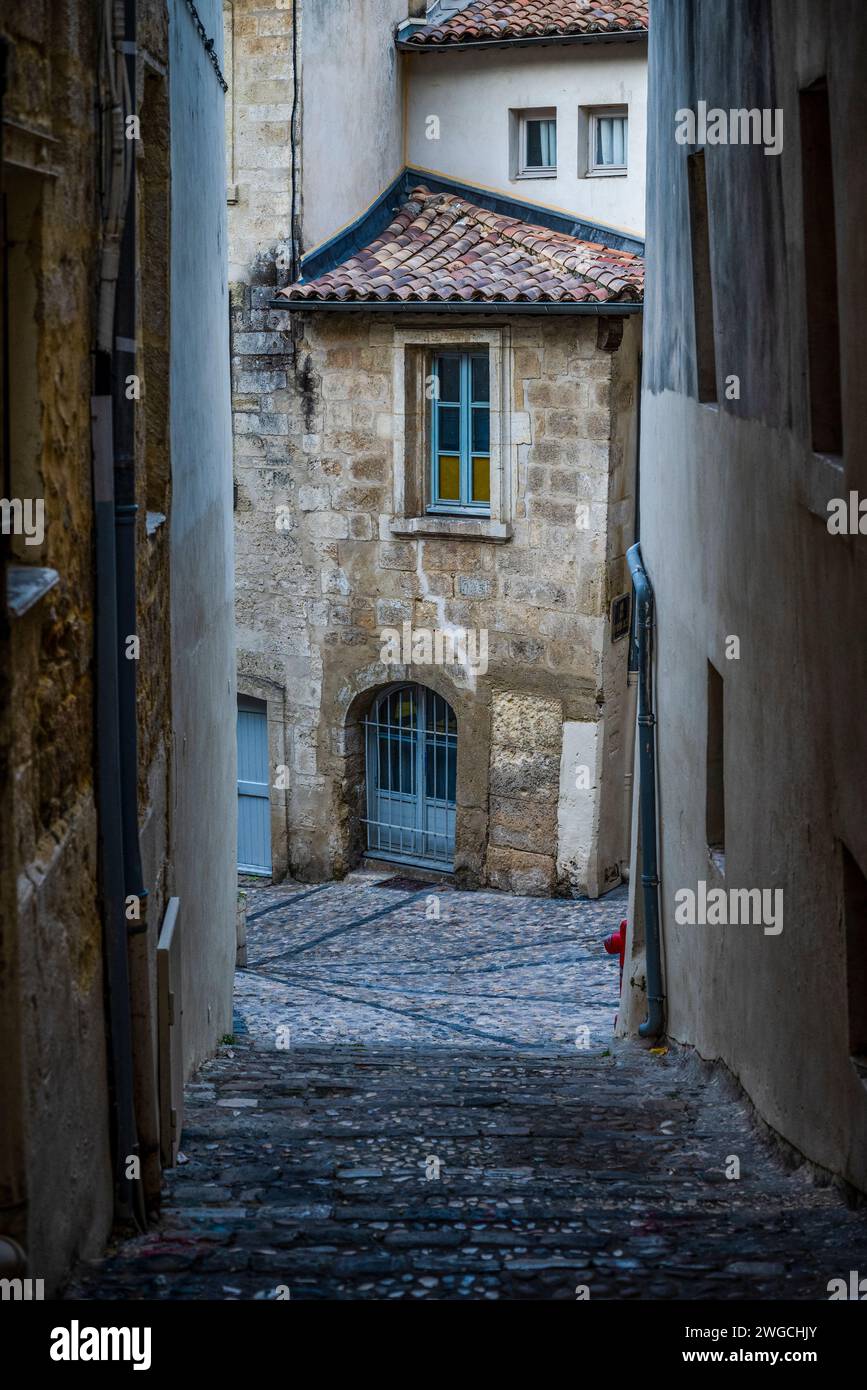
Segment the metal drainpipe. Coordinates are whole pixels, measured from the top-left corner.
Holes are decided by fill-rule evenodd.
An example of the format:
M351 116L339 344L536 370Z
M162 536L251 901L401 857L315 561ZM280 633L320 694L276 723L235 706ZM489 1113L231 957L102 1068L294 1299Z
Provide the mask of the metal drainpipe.
M143 882L139 834L138 797L137 694L137 660L126 656L127 641L137 631L136 549L136 402L127 393L127 377L136 371L137 296L136 291L136 140L129 140L128 194L121 246L116 294L112 364L116 589L117 593L118 695L120 748L121 810L125 902L134 896L138 901L138 918L124 918L128 937L147 932L147 891ZM137 74L136 31L136 0L124 0L124 56L132 114L136 109ZM147 1226L143 1181L136 1181L129 1187L133 1217L141 1230ZM133 1056L133 1111L135 1106L135 1043L131 1021L131 1045ZM129 1000L132 1007L132 965L128 952ZM141 1160L138 1132L133 1151Z
M638 663L638 726L640 785L639 789L642 857L642 881L644 904L648 1017L639 1027L639 1036L646 1038L658 1038L664 1030L664 997L662 984L657 843L655 731L656 720L653 710L652 674L653 590L642 562L640 546L637 542L627 552L627 559L634 586L636 608L635 629Z
M95 713L97 756L97 789L100 879L105 935L110 1083L112 1095L116 1205L121 1216L129 1217L136 1209L135 1184L125 1176L126 1157L137 1153L138 1143L134 1106L132 1033L123 851L121 769L118 691L118 640L114 503L113 490L111 397L108 390L108 363L96 361L96 390L92 404L96 557L96 668Z
M298 278L300 271L299 240L297 224L298 214L298 146L297 123L300 94L298 29L298 7L297 0L292 0L292 54L293 76L293 98L290 122L291 179L290 232L290 259L288 284L294 283Z
M118 625L118 567L116 537L113 405L115 294L119 271L118 250L125 212L122 101L118 88L120 62L112 74L112 158L109 179L107 220L104 226L92 416L95 552L95 681L94 704L100 886L104 924L110 1097L111 1101L115 1206L118 1215L145 1227L142 1183L127 1176L127 1158L139 1154L134 1099L134 1076L127 923L125 912L126 868L124 856L122 766L119 694L122 628ZM104 10L109 64L115 62L118 48L125 38L118 8L107 3Z
M146 891L142 879L137 800L138 780L136 676L138 662L126 656L126 641L136 633L137 619L136 585L136 520L137 516L135 456L135 400L128 397L126 383L136 366L137 303L136 298L136 215L135 140L129 140L129 192L121 246L115 306L114 349L112 356L112 381L115 507L121 779L124 876L126 897L133 895L140 900L140 919L128 922L130 932L146 931ZM136 0L125 0L125 58L130 92L135 100L136 82Z

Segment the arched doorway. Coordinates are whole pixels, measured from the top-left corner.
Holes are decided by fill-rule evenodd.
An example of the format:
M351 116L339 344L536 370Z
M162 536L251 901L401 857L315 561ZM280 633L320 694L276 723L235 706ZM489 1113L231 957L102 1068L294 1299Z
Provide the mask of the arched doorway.
M441 695L415 683L386 688L376 699L365 722L367 855L448 870L453 868L455 836L457 722L453 709Z

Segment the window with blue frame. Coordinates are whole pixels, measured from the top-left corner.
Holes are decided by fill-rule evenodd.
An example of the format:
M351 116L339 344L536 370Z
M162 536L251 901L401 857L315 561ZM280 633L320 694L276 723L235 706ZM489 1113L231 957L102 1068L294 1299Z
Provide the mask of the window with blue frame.
M490 372L488 351L480 352L448 352L435 355L433 369L436 386L432 408L432 464L431 511L462 512L490 515Z

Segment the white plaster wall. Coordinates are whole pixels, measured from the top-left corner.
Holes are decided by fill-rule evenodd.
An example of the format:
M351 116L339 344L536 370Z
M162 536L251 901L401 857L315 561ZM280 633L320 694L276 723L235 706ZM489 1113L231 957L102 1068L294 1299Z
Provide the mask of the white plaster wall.
M656 705L658 728L661 906L669 1032L707 1057L723 1057L767 1120L812 1159L867 1188L867 1094L849 1060L838 836L867 864L862 775L867 758L862 717L864 661L830 632L856 632L864 609L845 548L793 493L792 480L805 474L804 447L790 436L677 397L645 395L642 404L642 552L657 598ZM783 931L766 936L760 926L679 926L674 921L675 893L705 880L709 887L783 888ZM711 660L725 680L726 857L724 878L710 862L705 835L706 661ZM725 637L731 632L741 638L740 660L726 660Z
M595 895L596 883L595 863L599 809L599 765L602 722L564 721L558 812L558 840L557 863L558 877L567 881L574 890ZM580 769L586 769L587 787L577 786Z
M718 15L709 10L688 33L689 0L679 0L659 10L653 153L659 184L650 190L650 261L641 419L641 548L656 599L654 689L657 724L660 904L668 1032L705 1056L725 1061L769 1124L810 1159L867 1190L867 1091L849 1057L847 959L840 843L867 872L867 819L865 812L867 650L863 638L867 567L863 537L829 535L827 500L867 491L867 342L863 333L865 169L855 133L864 123L863 51L867 37L862 6L782 3L766 14L771 64L757 36L730 25L737 37L720 57ZM670 114L682 92L705 90L708 76L742 105L764 105L765 83L786 115L786 144L777 160L739 150L707 161L718 380L737 372L741 398L700 405L696 398L684 154L670 137ZM798 90L826 70L829 76L839 289L843 455L835 462L813 453L810 430ZM678 925L674 895L704 880L711 887L783 890L783 931L769 936L760 925ZM710 860L706 835L707 661L725 679L725 877ZM727 659L727 635L740 638L739 659ZM644 1013L630 1001L630 1020Z
M644 41L617 45L575 45L406 56L408 85L406 150L407 164L509 197L535 203L642 237L644 224L647 49ZM628 173L624 175L579 177L579 106L627 105L629 117ZM511 178L509 109L527 109L557 107L558 169L556 177ZM439 117L439 140L427 138L428 116Z
M171 154L172 158L171 285L171 384L172 488L170 516L171 574L173 770L174 798L171 814L172 892L179 896L183 954L184 1061L188 1072L213 1050L221 1035L231 1031L236 905L236 793L231 395L229 373L227 254L223 93L183 0L173 0L170 9ZM217 0L197 0L203 23L222 54L221 6Z
M402 71L394 40L397 23L407 17L407 0L303 0L301 19L303 106L302 128L303 250L306 254L359 218L401 171L404 164Z

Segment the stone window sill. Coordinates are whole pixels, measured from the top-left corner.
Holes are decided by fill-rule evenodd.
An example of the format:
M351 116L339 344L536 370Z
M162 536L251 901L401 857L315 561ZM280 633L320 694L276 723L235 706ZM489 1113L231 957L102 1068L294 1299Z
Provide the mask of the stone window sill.
M806 467L801 482L801 500L810 512L823 519L827 524L829 503L834 499L847 496L844 461L840 456L813 453L807 456Z
M512 528L509 523L497 521L487 517L482 518L444 515L426 515L419 517L393 518L390 524L390 530L393 535L402 537L423 536L434 537L439 536L451 539L465 539L487 541L493 543L504 543L512 537Z
M56 570L45 567L11 565L7 571L7 604L9 612L17 618L21 617L43 598L47 593L59 583L59 575Z

